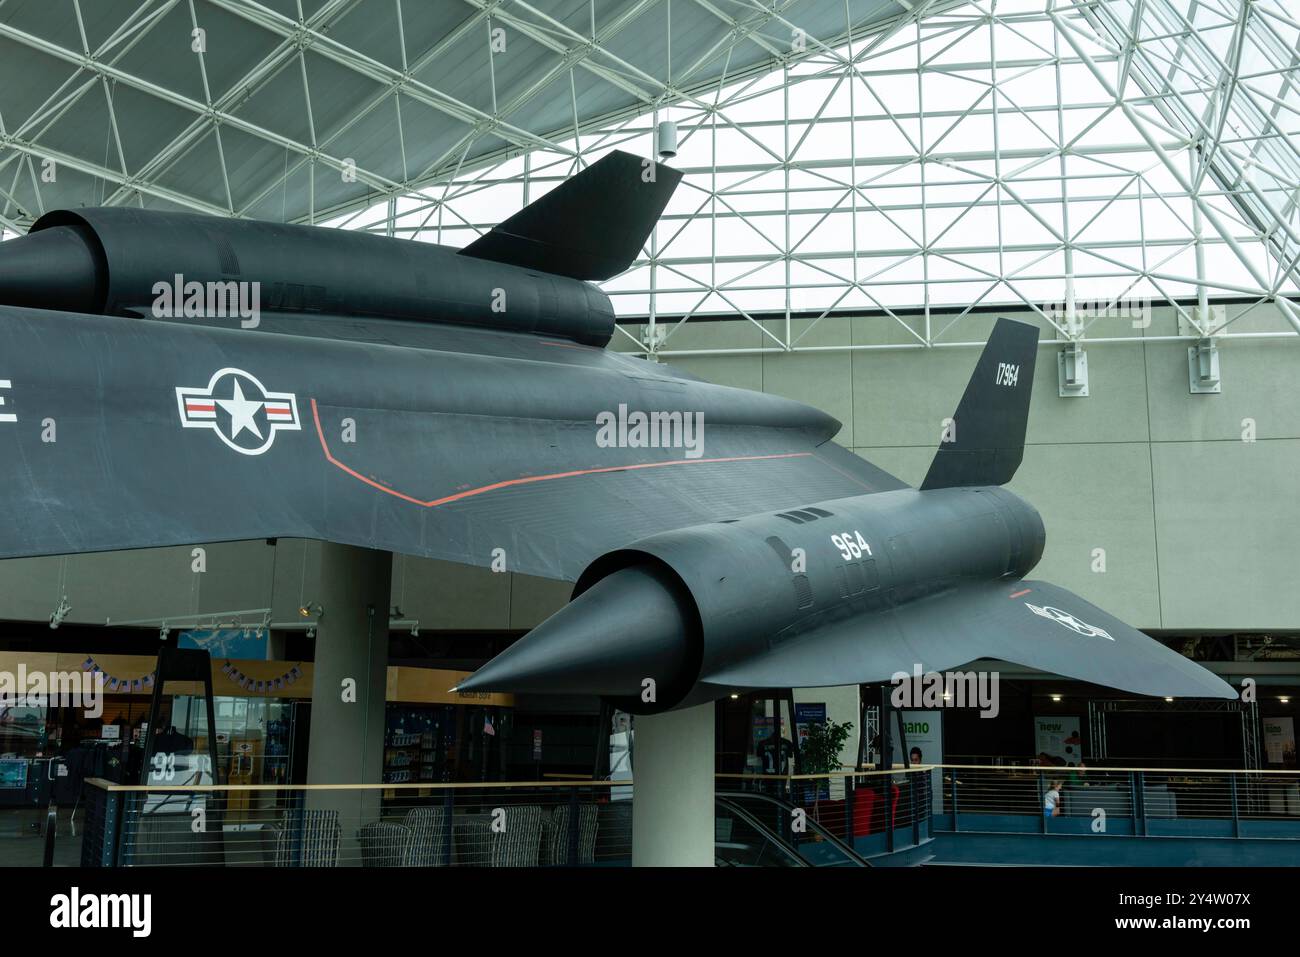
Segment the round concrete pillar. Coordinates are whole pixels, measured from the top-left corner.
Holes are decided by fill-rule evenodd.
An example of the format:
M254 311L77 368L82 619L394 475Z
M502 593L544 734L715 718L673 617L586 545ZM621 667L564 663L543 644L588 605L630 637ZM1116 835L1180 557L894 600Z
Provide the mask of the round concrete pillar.
M633 768L633 866L714 866L714 843L715 704L711 703L658 715L635 717L634 722Z

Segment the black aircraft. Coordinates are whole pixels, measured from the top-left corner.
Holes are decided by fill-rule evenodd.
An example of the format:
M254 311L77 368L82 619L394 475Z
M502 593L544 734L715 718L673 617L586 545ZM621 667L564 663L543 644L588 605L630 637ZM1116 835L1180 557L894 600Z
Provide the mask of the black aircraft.
M1037 511L1003 487L1021 463L1038 334L1032 325L998 321L921 488L916 490L831 441L841 424L797 401L721 386L605 348L616 328L609 298L589 281L614 277L634 260L676 186L679 172L615 151L460 250L340 230L118 208L51 211L0 252L0 559L277 537L319 539L577 582L573 601L462 684L462 689L598 694L637 714L670 710L741 690L881 682L918 667L939 671L988 657L1146 695L1236 697L1221 679L1061 587L1024 578L1040 559L1046 535Z

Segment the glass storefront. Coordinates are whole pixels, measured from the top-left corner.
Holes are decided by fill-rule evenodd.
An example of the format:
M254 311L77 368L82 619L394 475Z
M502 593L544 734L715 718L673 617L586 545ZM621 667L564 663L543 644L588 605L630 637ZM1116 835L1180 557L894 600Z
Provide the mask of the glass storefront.
M219 696L214 698L214 706L221 779L228 784L285 784L291 780L293 700ZM179 695L172 698L171 725L180 734L193 741L198 749L206 751L206 706L202 696Z

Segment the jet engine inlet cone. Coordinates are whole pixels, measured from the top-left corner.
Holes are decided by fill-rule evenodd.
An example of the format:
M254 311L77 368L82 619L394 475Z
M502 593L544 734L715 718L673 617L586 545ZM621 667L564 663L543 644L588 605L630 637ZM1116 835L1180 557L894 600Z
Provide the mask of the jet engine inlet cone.
M652 564L625 567L605 577L457 686L458 690L561 694L593 694L614 698L641 698L650 680L659 695L695 678L685 674L691 662L691 617L671 573Z

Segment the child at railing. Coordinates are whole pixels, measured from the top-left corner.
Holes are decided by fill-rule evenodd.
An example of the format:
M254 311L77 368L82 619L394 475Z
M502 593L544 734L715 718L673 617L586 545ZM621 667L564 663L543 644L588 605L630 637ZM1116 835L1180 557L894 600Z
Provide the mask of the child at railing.
M1061 798L1061 788L1064 782L1059 780L1052 780L1049 784L1049 788L1044 797L1043 813L1045 817L1052 817L1059 816L1060 812Z

